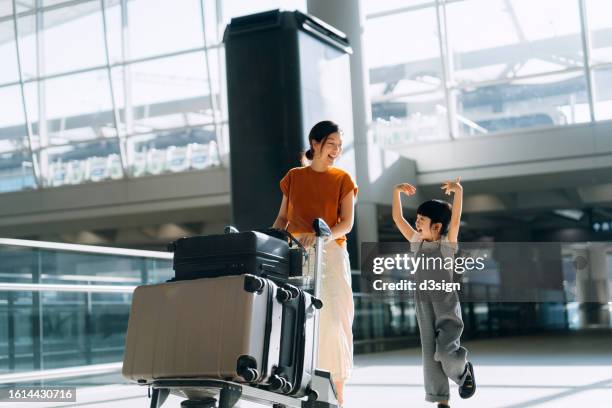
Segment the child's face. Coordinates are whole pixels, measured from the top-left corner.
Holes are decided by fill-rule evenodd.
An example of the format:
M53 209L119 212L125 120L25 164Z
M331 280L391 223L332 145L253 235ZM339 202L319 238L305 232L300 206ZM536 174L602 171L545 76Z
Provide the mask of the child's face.
M430 218L417 213L416 223L415 221L416 230L420 233L423 240L431 241L439 239L442 225L441 223L436 223L432 224Z

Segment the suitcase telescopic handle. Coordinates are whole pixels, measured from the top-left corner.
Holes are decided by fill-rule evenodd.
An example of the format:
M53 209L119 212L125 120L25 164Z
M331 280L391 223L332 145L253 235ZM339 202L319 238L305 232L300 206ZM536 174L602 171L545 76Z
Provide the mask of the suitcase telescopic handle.
M317 218L313 220L312 226L316 235L314 272L313 303L313 307L315 308L313 330L314 331L313 336L313 349L311 367L315 368L318 361L319 325L319 316L318 309L324 306L320 300L321 286L322 278L323 258L324 246L327 239L331 237L331 230L322 218Z

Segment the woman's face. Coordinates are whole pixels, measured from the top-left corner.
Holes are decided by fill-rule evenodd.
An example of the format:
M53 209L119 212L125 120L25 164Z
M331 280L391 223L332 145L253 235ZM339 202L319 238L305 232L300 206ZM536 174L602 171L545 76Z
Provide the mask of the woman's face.
M315 154L315 159L320 159L326 164L330 166L334 164L336 160L340 157L342 150L342 142L341 135L337 132L331 134L325 139L323 143L319 142L313 141L313 147Z

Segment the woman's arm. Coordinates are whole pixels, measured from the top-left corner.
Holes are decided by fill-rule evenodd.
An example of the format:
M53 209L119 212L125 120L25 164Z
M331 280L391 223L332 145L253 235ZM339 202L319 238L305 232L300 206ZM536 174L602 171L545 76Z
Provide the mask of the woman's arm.
M346 195L341 202L340 215L340 221L335 225L331 229L332 234L331 239L336 239L343 236L347 234L352 230L354 223L354 201L355 197L352 191Z
M408 183L403 183L395 186L393 191L392 214L394 222L404 237L410 241L416 232L414 229L403 216L403 213L401 199L401 194L403 193L409 196L415 194L416 188Z
M454 182L449 181L444 183L442 187L447 195L454 193L452 208L452 213L447 236L448 241L452 243L456 243L458 239L458 232L459 232L462 209L463 190L460 181L460 177L457 177Z
M283 195L282 201L280 207L277 217L273 224L272 228L283 229L283 230L287 228L288 223L287 214L287 203L288 201L287 196Z

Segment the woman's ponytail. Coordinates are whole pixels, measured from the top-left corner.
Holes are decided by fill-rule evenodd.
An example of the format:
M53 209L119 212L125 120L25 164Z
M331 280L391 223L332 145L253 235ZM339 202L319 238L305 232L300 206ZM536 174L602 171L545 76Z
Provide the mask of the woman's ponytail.
M308 166L312 161L314 157L314 153L311 146L306 152L305 152L301 155L301 159L300 159L302 166Z

